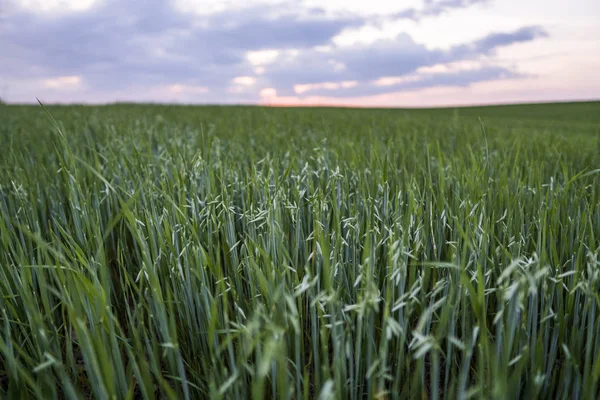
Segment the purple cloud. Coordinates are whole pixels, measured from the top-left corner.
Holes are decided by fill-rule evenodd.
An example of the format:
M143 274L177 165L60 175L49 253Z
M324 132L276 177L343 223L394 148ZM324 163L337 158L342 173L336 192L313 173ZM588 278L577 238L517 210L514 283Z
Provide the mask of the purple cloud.
M265 77L270 80L271 86L276 88L286 95L293 95L293 85L324 82L357 81L365 83L346 90L325 91L330 95L336 96L346 94L357 95L360 91L364 94L378 94L393 89L389 86L374 86L366 83L383 77L400 76L416 72L418 68L460 61L475 60L484 55L488 55L500 47L522 42L527 42L546 35L544 31L537 27L527 27L511 33L494 33L472 43L455 46L446 51L429 49L413 40L409 35L401 34L391 40L381 40L371 44L348 47L335 47L330 52L324 53L309 49L292 58L269 66L265 73ZM450 74L407 84L396 86L396 90L451 84L450 79L456 79L457 85L465 85L470 75L473 82L494 79L501 75L515 77L520 76L516 72L497 67L479 70L463 71L458 74Z
M52 15L29 13L9 4L0 18L0 52L3 56L3 67L0 71L0 86L9 85L14 81L32 81L61 76L79 76L90 94L97 92L123 91L130 87L181 85L207 88L209 92L198 91L199 99L254 101L258 99L260 88L273 87L280 94L292 95L294 85L324 82L357 81L355 86L326 91L329 96L342 96L375 94L387 91L451 84L462 85L483 80L497 79L501 76L518 76L516 72L491 66L482 69L422 78L409 84L378 86L371 82L381 77L413 74L420 68L437 64L473 59L491 54L499 47L544 37L545 31L539 27L525 27L512 32L491 34L472 43L461 44L446 51L429 49L413 40L408 34L402 34L391 40L381 40L371 44L348 47L335 46L332 39L345 30L377 23L378 17L349 14L331 15L318 8L304 9L291 1L280 6L258 5L240 10L229 10L204 16L181 12L168 2L157 0L138 2L106 0L85 11ZM419 12L408 10L392 17L418 19L485 2L481 0L428 0ZM295 50L295 57L280 56L275 63L265 66L261 75L256 75L255 68L246 58L247 52L266 49ZM231 80L238 76L255 76L256 82L253 89L230 91ZM331 50L326 52L315 49L326 44Z

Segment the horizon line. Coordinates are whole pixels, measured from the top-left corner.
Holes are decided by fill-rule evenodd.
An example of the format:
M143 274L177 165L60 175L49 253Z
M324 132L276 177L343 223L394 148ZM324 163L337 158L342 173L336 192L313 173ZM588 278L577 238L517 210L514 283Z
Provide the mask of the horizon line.
M67 107L72 106L98 107L120 105L141 105L164 106L187 107L254 107L277 108L332 108L355 109L409 109L413 110L424 109L445 109L466 108L489 107L508 106L531 105L565 104L584 103L595 103L600 102L600 97L589 99L563 100L565 99L530 101L500 102L488 102L454 105L450 104L426 106L410 106L360 105L358 104L354 105L329 103L270 103L266 102L262 103L188 103L181 102L129 101L99 102L100 103L87 102L47 102L41 101L42 105ZM38 102L13 102L3 101L0 105L9 106L37 106Z

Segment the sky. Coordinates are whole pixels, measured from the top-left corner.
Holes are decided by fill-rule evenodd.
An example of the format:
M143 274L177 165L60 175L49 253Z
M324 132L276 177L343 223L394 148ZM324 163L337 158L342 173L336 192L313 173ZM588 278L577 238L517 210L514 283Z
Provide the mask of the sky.
M38 98L47 103L159 102L164 103L243 103L277 105L324 105L406 107L441 106L600 99L600 1L596 0L291 0L0 0L0 98L7 102L32 103Z

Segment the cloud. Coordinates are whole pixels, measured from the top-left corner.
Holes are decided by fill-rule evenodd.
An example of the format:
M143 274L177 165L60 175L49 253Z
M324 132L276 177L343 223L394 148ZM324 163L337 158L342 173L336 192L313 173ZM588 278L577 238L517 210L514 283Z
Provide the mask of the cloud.
M456 9L467 8L474 5L482 5L490 2L490 0L425 0L424 5L421 9L413 8L406 9L391 15L391 19L409 19L417 21L429 17L437 16Z
M127 93L128 88L149 88L143 92L189 100L225 102L257 101L267 97L322 93L331 96L381 93L392 90L448 84L464 85L488 79L499 79L503 76L519 76L516 72L491 65L468 71L446 71L443 75L424 72L422 68L492 55L498 47L534 40L546 35L541 27L525 27L511 32L491 34L471 43L457 45L448 50L430 49L405 34L386 40L349 47L334 44L333 38L345 31L378 22L376 17L345 13L331 14L317 8L303 8L291 0L277 4L257 4L238 9L228 9L204 15L186 12L163 0L145 0L138 2L107 0L92 2L86 10L38 13L29 12L8 1L8 12L0 16L0 52L3 56L3 67L0 71L0 82L42 82L38 88L55 94L60 86L55 79L68 79L60 85L69 87L69 92L80 90L78 99L100 93L107 98L112 93ZM423 8L392 17L418 19L485 2L481 0L425 0ZM388 78L388 85L374 84L382 78ZM415 74L419 77L408 81L402 79ZM67 80L78 76L78 82Z
M45 79L42 81L44 87L54 89L66 89L75 88L81 85L82 81L81 76L62 76L60 77Z
M256 78L249 76L238 76L240 77L235 77L232 81L232 83L243 86L251 86L255 84L256 80Z
M353 97L357 97L378 95L384 93L389 93L433 87L461 87L468 86L475 83L496 80L513 79L521 77L523 75L505 68L493 66L488 66L475 69L440 73L414 74L409 74L402 77L392 78L381 78L375 81L365 82L351 86L342 86L336 87L334 93L323 86L315 85L308 91L297 93L297 95L318 96Z
M417 72L424 67L467 60L473 60L492 53L499 48L516 43L531 41L546 34L539 27L527 27L511 33L494 33L472 43L454 46L448 50L431 50L422 44L416 43L408 34L400 34L394 39L378 41L374 43L352 46L335 47L323 55L314 49L310 49L276 63L266 66L263 76L268 79L271 86L278 88L278 92L284 95L292 95L294 85L305 85L329 82L354 81L367 82L385 77L402 77L408 74ZM458 85L466 84L470 75L474 83L480 81L487 77L492 80L502 75L519 76L516 72L496 67L450 73L434 78L423 77L418 84L413 82L409 83L404 82L396 89L450 84L451 79L455 79ZM389 90L391 85L363 85L333 91L326 89L328 94L336 96L350 93L375 94Z
M294 93L300 94L311 91L313 92L316 90L337 90L341 88L350 88L354 87L358 85L358 81L344 81L340 82L326 82L315 84L306 84L294 85Z
M326 43L344 28L365 23L357 16L324 17L316 13L284 13L270 6L263 6L234 11L230 10L203 17L181 13L169 3L161 0L146 0L142 2L125 2L114 0L104 0L85 12L61 14L54 17L24 12L12 12L9 23L0 27L0 51L9 55L10 73L20 75L20 66L37 66L24 74L39 76L50 74L72 75L83 73L90 83L106 87L117 87L127 83L141 83L156 84L168 82L173 76L194 83L216 87L225 85L232 77L251 74L252 70L245 56L246 51L280 47L305 48Z
M521 28L513 32L505 33L493 33L475 42L475 47L474 51L482 53L488 53L499 47L521 42L525 42L548 36L547 32L541 26L530 26Z
M276 89L272 88L265 88L261 90L260 93L261 98L273 98L277 96L277 92Z

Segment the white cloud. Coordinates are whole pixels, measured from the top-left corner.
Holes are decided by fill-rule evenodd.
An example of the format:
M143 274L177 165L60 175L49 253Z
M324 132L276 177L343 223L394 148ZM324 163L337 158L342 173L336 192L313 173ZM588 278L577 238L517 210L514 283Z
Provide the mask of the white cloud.
M202 86L194 86L179 84L175 84L167 86L167 91L171 94L190 94L207 93L209 92L209 88Z
M401 31L398 30L383 29L379 27L371 26L365 26L354 29L349 29L342 32L332 39L334 43L339 46L344 46L348 47L363 44L370 44L383 39L392 39Z
M256 83L256 79L255 77L247 76L239 76L232 79L232 83L237 85L244 86L252 86Z
M334 90L342 88L351 88L357 86L358 82L356 81L344 81L340 82L325 82L313 84L306 84L294 85L294 92L298 94L302 94L310 91L319 89Z
M378 79L373 82L375 86L391 86L398 85L403 83L414 82L422 79L423 78L417 75L412 74L404 76L396 77L383 77Z
M429 74L450 73L462 71L467 71L479 69L482 67L482 62L475 60L463 60L444 64L437 64L430 66L419 67L416 71L419 74Z
M71 89L76 88L80 86L82 82L82 78L79 76L59 76L61 77L50 78L42 80L43 87L50 89Z
M331 12L352 12L366 14L376 14L385 15L391 13L398 12L408 8L414 8L421 9L423 6L423 0L404 0L400 1L380 0L371 0L367 1L361 0L329 0L325 1L319 0L305 0L303 2L306 6L317 7L322 7Z
M277 96L277 92L276 89L272 88L265 88L261 90L260 93L261 98L273 98Z
M283 2L280 0L221 0L217 1L213 0L168 0L173 2L176 8L184 12L202 15L207 15L220 12L226 12L230 10L234 10L238 11L257 6L275 6Z
M254 66L261 66L266 64L270 64L276 61L280 53L280 50L261 50L257 51L250 51L246 53L246 57L250 63Z

